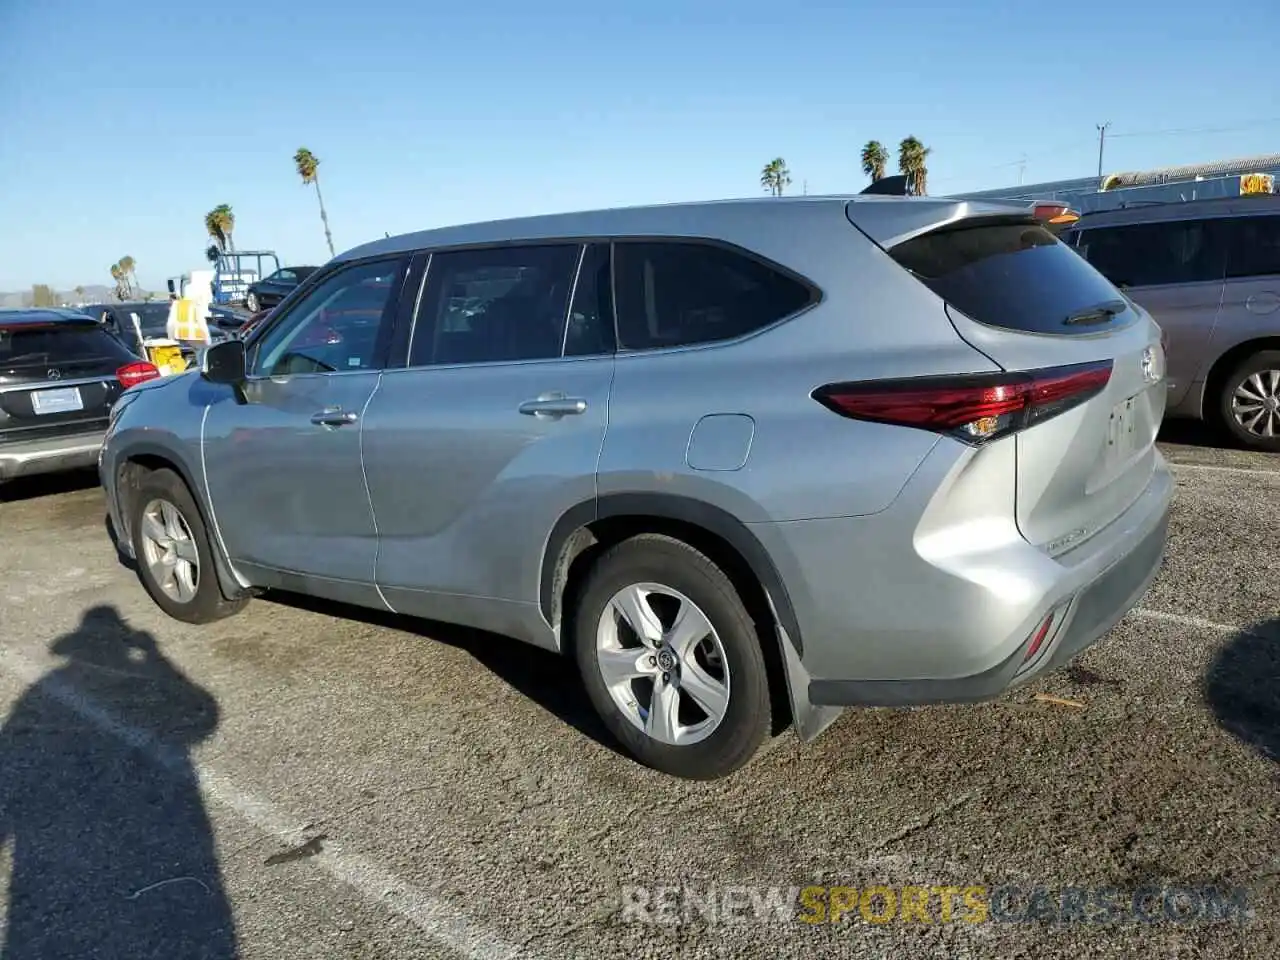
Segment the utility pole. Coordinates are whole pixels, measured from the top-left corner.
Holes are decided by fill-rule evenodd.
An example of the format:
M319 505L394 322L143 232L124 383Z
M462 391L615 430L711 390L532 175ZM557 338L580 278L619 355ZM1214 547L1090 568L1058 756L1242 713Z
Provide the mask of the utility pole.
M1024 185L1025 169L1027 161L1024 154L1022 158L1018 163L1019 169L1019 186Z
M802 183L802 195L807 195L807 178Z
M1111 121L1096 125L1099 132L1098 178L1101 178L1103 174L1103 155L1106 131L1111 126Z

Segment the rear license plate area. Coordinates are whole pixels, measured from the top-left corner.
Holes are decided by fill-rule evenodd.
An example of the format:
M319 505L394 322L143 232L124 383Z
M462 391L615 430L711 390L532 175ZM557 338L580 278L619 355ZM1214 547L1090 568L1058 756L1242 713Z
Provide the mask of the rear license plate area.
M31 395L32 412L36 415L44 415L79 411L84 409L82 397L77 387L64 388L34 391Z
M1138 428L1139 403L1140 395L1135 395L1124 400L1113 407L1109 418L1106 463L1111 466L1127 461L1137 452L1142 436Z

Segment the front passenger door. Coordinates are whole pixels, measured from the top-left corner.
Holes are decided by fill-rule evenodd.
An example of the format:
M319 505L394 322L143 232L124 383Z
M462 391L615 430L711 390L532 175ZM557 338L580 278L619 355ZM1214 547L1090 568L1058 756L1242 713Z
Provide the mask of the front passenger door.
M363 477L360 443L361 418L377 386L387 356L394 313L407 258L391 257L340 266L254 336L248 347L248 377L241 404L230 390L209 406L202 436L206 476L215 520L231 559L260 586L288 586L300 575L304 591L359 603L377 595L372 587L377 544L373 518Z

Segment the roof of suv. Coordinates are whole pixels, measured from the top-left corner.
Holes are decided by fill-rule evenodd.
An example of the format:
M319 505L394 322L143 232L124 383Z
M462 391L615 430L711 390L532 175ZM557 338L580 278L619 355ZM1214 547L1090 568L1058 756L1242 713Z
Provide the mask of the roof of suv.
M1032 208L1032 204L1020 201L968 201L951 198L911 197L854 194L792 197L767 197L659 204L541 215L449 226L376 240L338 254L337 261L433 247L579 237L705 236L721 226L739 226L766 211L812 212L823 207L841 210L851 204L877 210L872 219L893 221L893 229L887 233L909 232L914 222L934 222L949 208L963 208L969 213L999 213Z
M64 322L71 323L95 323L93 318L77 310L62 308L24 308L20 309L0 309L0 322L6 325L31 324L44 324Z
M1127 224L1259 214L1280 214L1280 195L1255 194L1230 197L1151 203L1136 203L1131 206L1085 214L1072 228L1078 229Z

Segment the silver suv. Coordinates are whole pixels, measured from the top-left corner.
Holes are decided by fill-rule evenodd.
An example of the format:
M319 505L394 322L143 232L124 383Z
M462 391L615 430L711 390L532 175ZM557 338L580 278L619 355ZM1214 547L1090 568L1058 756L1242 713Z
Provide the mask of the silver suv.
M614 734L641 761L678 776L709 779L736 770L787 723L811 740L847 706L980 701L1066 661L1103 634L1143 595L1162 560L1172 483L1154 441L1165 406L1160 328L1022 206L866 196L717 202L561 215L457 227L380 240L341 255L307 280L248 338L210 347L199 371L129 390L117 404L99 464L118 541L156 603L173 617L198 624L237 612L256 591L281 589L488 630L574 657L592 702Z
M1094 266L1151 313L1167 334L1169 416L1203 419L1243 444L1260 450L1280 451L1280 196L1262 195L1233 198L1147 205L1087 215L1062 235Z

